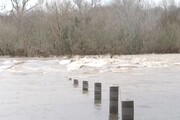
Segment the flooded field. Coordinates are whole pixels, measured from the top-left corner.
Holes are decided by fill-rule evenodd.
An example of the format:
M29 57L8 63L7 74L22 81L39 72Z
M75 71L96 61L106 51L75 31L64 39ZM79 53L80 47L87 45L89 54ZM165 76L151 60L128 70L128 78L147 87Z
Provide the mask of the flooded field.
M135 114L135 120L179 120L180 116L180 104L178 103L180 100L180 54L176 54L172 55L148 55L126 56L115 56L112 60L107 56L100 56L102 57L92 56L81 58L77 56L73 58L69 59L65 57L61 58L50 58L46 59L40 58L0 58L0 120L121 120L121 115L117 116L109 115L109 86L114 85L118 85L120 88L120 100L134 100ZM102 104L94 104L94 82L102 82ZM82 83L83 79L89 81L89 92L85 93L82 92ZM73 87L73 81L68 78L78 79L80 83L78 87Z

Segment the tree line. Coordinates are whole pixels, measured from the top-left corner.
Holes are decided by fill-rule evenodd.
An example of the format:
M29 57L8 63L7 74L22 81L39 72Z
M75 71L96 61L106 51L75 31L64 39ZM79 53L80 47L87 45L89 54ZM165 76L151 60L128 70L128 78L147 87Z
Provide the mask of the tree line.
M71 0L55 1L50 3L40 0L33 5L28 5L32 0L9 0L12 5L12 10L5 13L0 13L0 55L21 56L45 56L43 57L66 55L70 56L77 55L97 55L110 54L111 56L115 55L130 54L163 53L180 53L180 8L178 4L172 0L163 0L163 2L157 6L151 4L140 0L113 0L110 4L102 5L100 0L92 0L87 2L86 0Z

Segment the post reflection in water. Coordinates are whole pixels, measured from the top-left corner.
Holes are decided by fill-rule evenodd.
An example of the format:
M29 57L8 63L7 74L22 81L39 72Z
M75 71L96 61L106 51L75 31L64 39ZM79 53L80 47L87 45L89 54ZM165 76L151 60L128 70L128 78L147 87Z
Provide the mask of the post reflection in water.
M95 105L100 106L101 102L101 100L95 100L94 103Z
M95 100L94 103L95 107L93 107L97 110L101 110L101 100Z
M74 85L73 84L74 88L78 88L78 85Z
M109 116L109 120L119 120L119 115L117 114L110 114Z
M88 91L82 91L83 94L88 94Z

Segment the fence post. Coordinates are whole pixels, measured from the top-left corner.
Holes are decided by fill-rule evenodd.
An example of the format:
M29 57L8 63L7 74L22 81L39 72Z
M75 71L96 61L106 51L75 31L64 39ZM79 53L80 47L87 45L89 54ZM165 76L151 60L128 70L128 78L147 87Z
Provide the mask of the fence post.
M78 87L79 82L78 81L77 79L74 79L74 87Z
M109 110L110 114L118 114L118 106L119 108L118 104L119 96L118 97L119 93L119 87L117 86L114 86L110 87L110 107L109 105L110 109L110 112Z
M87 93L88 89L88 81L83 81L83 91L86 91Z
M94 86L94 99L95 103L98 103L96 104L101 103L102 91L102 87L101 83L95 83Z
M134 101L122 101L122 120L134 120Z

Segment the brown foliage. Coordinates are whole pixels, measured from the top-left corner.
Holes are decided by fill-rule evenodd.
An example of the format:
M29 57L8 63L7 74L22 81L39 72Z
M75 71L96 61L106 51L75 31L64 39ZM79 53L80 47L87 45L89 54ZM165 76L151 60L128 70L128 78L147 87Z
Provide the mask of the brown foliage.
M122 2L121 0L116 0L111 4L103 6L99 4L100 0L94 0L90 3L85 2L85 0L73 0L75 3L66 0L61 3L54 2L46 4L46 7L41 7L39 2L32 7L26 9L26 4L31 0L27 0L24 4L16 3L16 0L12 0L13 9L11 13L4 14L0 15L0 55L23 56L42 56L47 57L51 55L88 55L111 54L111 56L118 54L132 54L155 53L175 53L180 52L180 8L175 5L160 7L147 6L138 0L130 0Z

